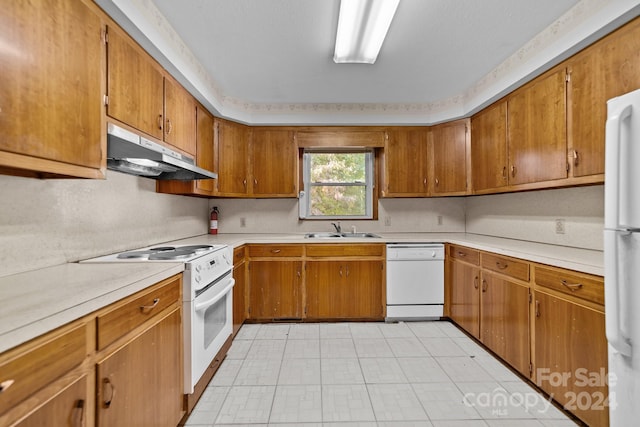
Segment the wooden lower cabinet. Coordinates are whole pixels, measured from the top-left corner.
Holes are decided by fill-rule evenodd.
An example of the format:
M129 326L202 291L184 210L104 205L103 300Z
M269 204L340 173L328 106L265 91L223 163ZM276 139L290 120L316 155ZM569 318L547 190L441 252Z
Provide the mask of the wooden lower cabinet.
M383 304L382 300L383 284L384 260L369 260L357 261L306 261L306 292L307 300L306 317L310 319L383 319Z
M302 319L302 273L303 261L287 260L273 259L275 260L249 260L249 318L256 320L281 319Z
M480 272L479 267L462 262L451 260L447 261L450 268L450 316L452 320L474 337L480 338L480 325L479 321L480 307L479 285L480 277Z
M174 311L97 363L97 386L98 390L97 413L97 425L102 427L117 426L158 426L175 427L182 417L182 365L181 312L177 307Z
M481 292L480 338L485 345L528 378L530 374L530 365L529 308L530 304L529 299L530 290L528 286L522 285L506 279L494 274L482 271Z
M604 383L608 367L607 360L607 342L605 336L605 317L603 312L536 290L535 297L535 321L534 372L536 384L548 393L568 410L592 426L608 426L608 405L606 401L609 391Z

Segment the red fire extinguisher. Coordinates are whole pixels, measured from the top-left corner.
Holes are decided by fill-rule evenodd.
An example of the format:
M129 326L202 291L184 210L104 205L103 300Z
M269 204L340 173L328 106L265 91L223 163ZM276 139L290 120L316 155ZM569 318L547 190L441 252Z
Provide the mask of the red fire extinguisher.
M213 207L210 214L210 229L209 233L214 235L218 233L218 214L219 212L217 207Z

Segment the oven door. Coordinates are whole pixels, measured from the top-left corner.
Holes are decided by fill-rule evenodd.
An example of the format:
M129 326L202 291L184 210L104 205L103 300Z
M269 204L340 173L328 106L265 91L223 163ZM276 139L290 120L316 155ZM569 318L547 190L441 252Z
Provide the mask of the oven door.
M206 287L191 301L184 302L185 368L185 394L192 394L195 386L226 341L232 333L232 312L233 307L232 296L232 289L235 283L230 270L228 273Z

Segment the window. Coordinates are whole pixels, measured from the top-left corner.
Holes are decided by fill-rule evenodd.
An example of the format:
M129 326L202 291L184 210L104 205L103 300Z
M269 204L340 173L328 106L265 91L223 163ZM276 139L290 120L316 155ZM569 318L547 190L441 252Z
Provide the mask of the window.
M303 156L304 191L300 195L300 217L311 219L373 219L373 154L372 150L346 151L333 150L329 151L306 150Z

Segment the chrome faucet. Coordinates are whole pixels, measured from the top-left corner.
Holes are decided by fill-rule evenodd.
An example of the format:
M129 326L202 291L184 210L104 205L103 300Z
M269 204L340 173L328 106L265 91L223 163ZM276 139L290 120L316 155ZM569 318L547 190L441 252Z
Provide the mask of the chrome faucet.
M340 222L339 221L336 223L332 222L331 225L335 228L336 232L340 234L342 233L341 226Z

